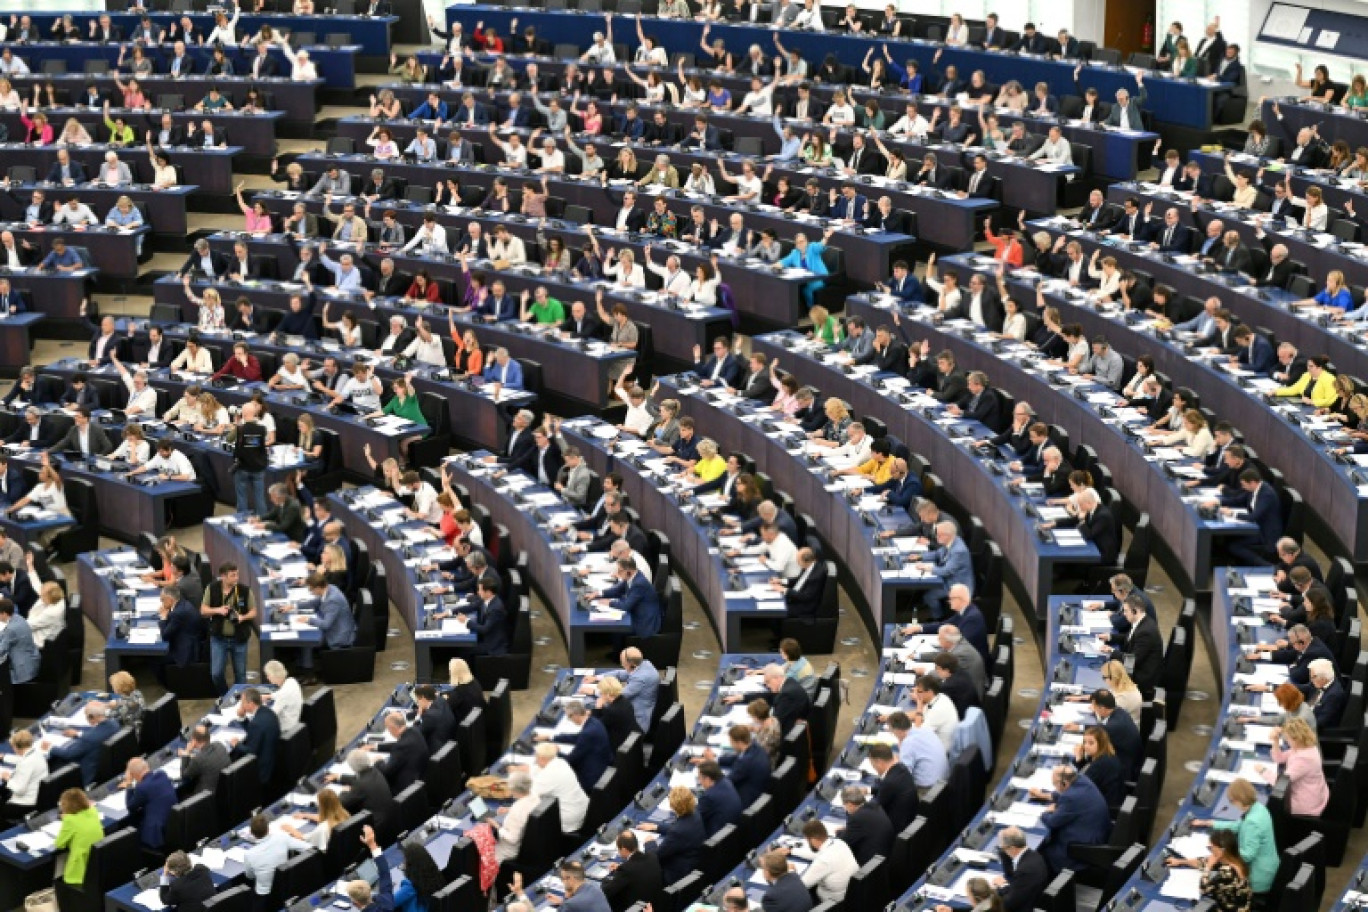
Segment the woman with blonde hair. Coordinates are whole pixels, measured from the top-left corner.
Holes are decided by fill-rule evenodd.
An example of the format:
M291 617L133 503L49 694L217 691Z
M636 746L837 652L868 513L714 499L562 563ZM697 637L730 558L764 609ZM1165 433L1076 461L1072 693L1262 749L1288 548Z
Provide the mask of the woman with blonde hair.
M838 447L845 443L852 419L848 405L842 400L834 396L826 400L824 408L827 420L823 427L807 436L817 445L827 447Z
M481 684L474 676L466 660L461 658L454 658L449 661L448 668L450 688L443 694L450 707L454 717L458 723L467 717L471 710L485 707L487 702Z
M29 730L22 729L15 732L10 739L11 750L19 758L13 770L0 770L0 779L4 782L8 792L8 799L0 810L0 818L11 823L16 823L35 809L40 785L50 772L46 757L42 751L34 749L34 736Z
M125 671L120 671L110 676L108 681L112 697L108 709L108 717L125 727L139 728L146 708L145 699L132 675Z
M42 584L38 599L30 609L28 621L35 645L40 649L47 643L52 641L66 626L66 613L67 607L64 594L60 585L53 580ZM31 553L27 558L32 561Z
M310 188L301 165L297 162L292 162L286 166L283 173L279 171L277 162L273 159L271 169L271 175L274 180L286 185L285 190L299 192L307 192Z
M667 825L661 826L661 838L650 844L646 850L656 854L660 863L665 883L675 883L697 868L701 862L706 836L705 826L697 810L697 800L692 790L685 787L674 787L668 793L668 804L675 818ZM641 829L656 829L655 824L642 824Z
M699 458L687 474L690 481L698 483L706 483L720 477L726 470L726 461L720 457L718 444L710 438L704 438L698 442L697 447Z
M333 789L325 787L316 793L317 812L297 811L290 815L295 819L313 822L317 825L311 832L304 834L288 821L281 821L280 826L281 831L297 839L301 839L320 851L326 850L333 830L352 816L342 804L337 794Z
M1139 726L1143 703L1143 699L1139 688L1127 672L1122 662L1113 659L1106 662L1101 669L1102 685L1111 691L1116 700L1117 708L1126 712ZM1091 698L1087 694L1068 697L1068 702L1088 702Z
M296 424L297 432L296 445L305 459L315 460L321 458L323 447L322 440L318 433L312 416L303 412L298 418Z
M1159 443L1165 446L1183 444L1183 455L1192 459L1204 459L1211 450L1215 448L1215 443L1204 415L1196 409L1188 409L1183 415L1183 427L1176 432L1160 437Z
M227 408L220 404L214 395L206 391L201 393L200 402L201 421L195 428L198 432L209 435L221 435L225 433L232 427L230 418Z
M221 331L226 328L225 311L219 291L212 286L205 289L203 296L196 295L191 289L191 279L188 275L183 278L183 286L187 299L198 306L197 327L200 332L212 332Z
M830 314L827 308L817 305L809 310L809 317L813 327L809 335L818 339L830 346L838 345L844 336L842 324L838 318Z
M1247 779L1237 778L1227 788L1226 797L1240 814L1239 820L1231 821L1214 821L1210 819L1197 819L1192 821L1192 826L1234 831L1237 838L1238 853L1248 867L1250 886L1255 894L1268 895L1280 865L1280 859L1270 813L1258 799L1258 793ZM1188 862L1193 867L1201 866L1199 862Z
M603 725L607 731L610 745L615 752L630 735L640 731L631 702L621 698L623 687L621 679L610 676L600 677L595 685L597 697L592 713Z
M347 588L347 563L346 556L340 545L334 544L326 544L321 553L318 568L324 575L328 583L345 592Z
M6 514L13 514L30 505L64 515L71 515L64 491L64 482L58 471L50 464L45 461L49 458L43 454L44 463L39 472L38 484L19 500L6 509ZM59 533L59 529L39 533L39 542L46 548Z
M1316 734L1306 722L1294 717L1272 732L1272 759L1281 767L1289 782L1286 798L1290 812L1295 815L1317 817L1323 812L1330 799L1330 794L1323 770L1323 759ZM1277 771L1265 772L1265 778L1271 786L1277 779Z
M75 117L71 117L64 123L62 131L57 140L57 144L70 145L88 145L92 143L90 135L83 125Z
M425 84L427 80L427 69L415 55L410 55L401 63L397 61L397 55L391 55L391 61L390 74L399 76L401 82L411 85Z

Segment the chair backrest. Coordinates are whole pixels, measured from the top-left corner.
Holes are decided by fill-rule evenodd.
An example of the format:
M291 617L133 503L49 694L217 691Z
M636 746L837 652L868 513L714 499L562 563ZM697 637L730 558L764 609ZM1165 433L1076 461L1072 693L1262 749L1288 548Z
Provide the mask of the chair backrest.
M181 720L177 698L174 693L167 693L155 701L143 712L140 742L143 754L150 753L167 744L177 737L181 728Z
M124 728L100 745L99 750L99 761L97 767L96 782L103 782L122 774L129 760L138 755L139 747L136 735L132 728Z
M179 850L192 851L200 841L215 835L221 830L215 806L215 795L211 792L203 791L195 794L173 806L167 820L164 849L168 853Z
M466 776L462 761L460 745L453 741L444 745L435 753L430 756L423 780L427 787L429 804L434 807L439 807L460 793L464 786Z
M261 806L262 791L256 756L248 754L231 763L220 775L215 793L219 819L226 822L239 820L244 817L244 812Z

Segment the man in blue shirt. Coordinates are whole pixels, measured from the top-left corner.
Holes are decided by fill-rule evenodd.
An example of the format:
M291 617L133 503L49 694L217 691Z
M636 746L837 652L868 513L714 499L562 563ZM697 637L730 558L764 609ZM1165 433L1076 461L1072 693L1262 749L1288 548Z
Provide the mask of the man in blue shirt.
M602 597L610 600L612 607L624 612L632 627L632 635L641 638L651 637L659 631L661 623L661 612L659 599L653 584L640 572L632 558L618 560L616 566L617 583L602 593Z
M660 679L659 671L635 646L621 650L620 657L622 668L604 675L618 678L624 684L621 696L631 704L637 723L643 732L650 731L657 702ZM591 692L593 680L586 683L586 693Z
M165 844L165 831L170 812L177 800L175 785L162 769L151 770L144 759L136 757L128 761L121 788L129 790L126 799L129 821L137 826L142 844L149 849L159 849Z
M442 101L439 94L435 92L430 92L425 102L412 111L410 116L411 120L433 120L445 122L449 119L450 112L446 103Z
M754 738L748 725L736 725L727 730L731 751L720 758L719 765L728 771L729 778L739 797L743 808L748 807L763 794L769 781L771 771L768 753Z
M291 605L282 606L281 610L287 612L299 609L315 612L308 622L308 626L319 628L323 638L323 647L329 649L340 649L350 647L355 639L356 625L347 597L320 572L315 572L306 581L306 585L313 598L297 606ZM313 647L303 647L301 651L300 667L309 670L313 668Z
M352 253L343 253L336 261L326 255L327 243L321 241L317 248L319 263L333 274L334 280L334 286L338 291L356 293L363 291L361 271L355 263Z
M943 521L936 526L936 539L939 546L926 554L924 560L916 563L919 568L939 578L940 585L924 594L924 602L931 611L933 619L940 620L945 614L945 604L950 588L957 584L964 585L972 595L974 580L972 558L964 541L958 536L955 526Z
M1039 848L1054 873L1079 865L1068 856L1068 846L1076 843L1084 845L1104 845L1110 835L1111 821L1105 798L1087 776L1080 776L1072 765L1055 766L1053 773L1054 797L1053 809L1042 815L1040 821L1050 833Z
M485 368L484 377L486 381L500 384L503 389L523 391L523 375L521 366L516 360L512 359L507 349L501 347L496 350L493 362Z
M73 249L67 247L65 240L61 237L55 237L52 241L51 252L40 262L40 269L54 269L64 272L69 272L81 269L83 266L80 255Z
M84 713L88 727L83 730L67 729L61 734L70 740L58 746L51 746L51 742L45 741L39 747L49 751L49 761L59 761L53 765L53 769L65 763L73 763L80 766L83 782L88 785L95 782L98 766L100 746L120 730L119 724L108 718L108 707L104 702L92 701L85 706Z
M889 729L898 742L897 750L902 764L910 770L917 788L923 790L947 780L949 776L948 757L944 745L933 729L925 726L914 726L909 715L899 710L889 716L887 722Z

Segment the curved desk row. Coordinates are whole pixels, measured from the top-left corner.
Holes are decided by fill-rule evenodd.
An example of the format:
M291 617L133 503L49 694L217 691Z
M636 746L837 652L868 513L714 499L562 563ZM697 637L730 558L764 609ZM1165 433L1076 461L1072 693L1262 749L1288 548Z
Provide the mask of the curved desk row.
M917 881L896 903L899 912L927 912L943 902L959 909L966 904L964 884L971 877L1004 877L997 841L1003 829L1014 826L1024 831L1029 847L1038 849L1050 834L1041 819L1047 805L1031 798L1026 789L1052 790L1053 769L1064 762L1073 762L1074 748L1082 742L1083 734L1065 731L1064 723L1088 725L1098 722L1089 703L1069 701L1070 696L1088 694L1103 687L1101 669L1108 657L1098 649L1097 634L1111 631L1110 600L1089 600L1068 596L1053 596L1041 607L1047 624L1044 641L1046 680L1040 705L1015 757L980 811L962 832L936 843L949 846L925 872L916 872Z
M52 886L57 856L52 843L61 827L60 810L54 807L0 833L0 868L5 874L0 880L0 908L11 909L22 906L24 897L31 891ZM28 729L35 737L34 750L45 740L54 745L69 739L61 731L88 727L82 708L93 700L110 701L109 693L80 692L68 695L40 720ZM98 812L105 835L110 835L128 825L127 792L120 787L125 775L121 770L117 775L86 790ZM244 733L236 712L240 687L221 698L201 720L210 726L211 740L222 742L241 738ZM177 784L180 780L181 759L176 753L189 742L179 733L173 740L145 757L151 768L163 770ZM241 873L241 861L225 861ZM5 755L12 756L11 745L4 743ZM260 687L268 693L272 688Z
M551 297L560 300L568 320L572 303L584 302L587 314L596 321L595 288L602 287L606 291L604 306L610 313L616 303L625 304L631 319L651 326L654 354L680 366L692 366L694 345L709 352L713 337L731 333L733 314L721 307L680 303L644 289L627 289L605 280L597 283L577 280L564 273L547 273L531 258L525 266L500 270L475 268L490 282L495 278L502 280L513 299L544 285ZM751 292L789 305L789 312L797 319L804 279L775 274L771 271L728 260L724 274L738 302L751 300ZM466 225L480 223L486 237L492 237L497 226L507 226L510 234L522 240L530 258L537 256L537 221L463 209L436 209L437 222L447 230L448 246L454 251ZM708 258L693 253L694 247L678 241L628 239L610 226L598 232L604 251L630 249L645 270L645 247L651 242L654 263L664 268L666 256L680 254L682 271L692 280L696 268ZM372 215L392 211L411 239L434 208L398 200L374 204ZM283 220L300 200L315 214L322 214L322 199L284 194L280 196L257 195L253 200L263 202L268 210ZM564 222L543 227L544 236L562 238L567 250L575 251L587 242L582 227ZM453 276L451 303L459 303L465 279ZM409 265L417 265L417 258L405 256Z
M953 417L937 402L893 375L866 371L861 374L847 373L818 347L794 332L757 337L754 348L780 360L785 371L792 371L801 383L848 402L855 417L872 416L883 422L890 433L926 458L953 497L968 513L981 519L987 532L997 542L1017 580L1020 600L1033 606L1038 621L1051 592L1057 567L1094 565L1101 559L1094 545L1063 545L1038 530L1038 510L1045 498L1021 496L1008 487L1002 467L995 463L1015 458L1000 450L991 461L981 458L969 446L974 440L994 436L994 432L973 421ZM895 618L886 610L881 623L891 623Z
M489 189L497 178L534 177L530 172L518 172L494 166L397 164L362 155L327 156L308 153L295 159L304 169L317 174L335 167L350 173L354 183L368 179L372 170L381 168L387 176L405 178L410 185L430 186L437 181L458 180L461 184ZM844 256L844 273L854 279L871 283L883 280L889 273L894 255L915 241L911 236L868 232L861 230L840 230L831 242ZM803 231L811 241L820 241L823 228L818 219L799 220L773 209L744 210L719 198L691 197L679 194L667 198L668 208L681 220L688 220L692 205L701 205L708 219L726 223L733 214L742 213L749 229L773 229L778 237L788 240ZM618 195L630 187L624 185L605 188L598 180L574 179L563 176L547 182L552 195L591 210L595 224L615 224L620 209ZM956 224L963 229L972 230L972 219L967 217ZM992 208L979 201L965 210ZM970 201L946 200L947 204L957 206ZM933 232L940 230L927 221Z
M679 399L682 414L694 418L700 435L715 440L723 453L743 452L770 477L775 489L789 493L798 511L811 517L816 532L853 586L849 593L866 613L866 626L873 632L896 618L897 592L930 588L936 581L905 562L902 551L879 535L884 531L894 531L905 524L906 518L842 494L847 489L829 480L830 463L805 452L805 438L798 425L753 402L737 402L732 398L698 386L696 376L682 375L661 380L660 395ZM718 630L724 629L720 603L713 604ZM908 445L917 448L917 438L906 438Z
M548 382L537 393L572 401L577 407L602 408L609 404L608 379L614 368L636 357L632 351L610 349L605 345L581 347L576 343L555 338L543 331L520 332L514 324L476 322L470 314L456 316L458 324L472 326L483 344L496 344L507 349L514 360L533 360L542 366L543 377L557 377L555 384ZM395 298L375 307L360 294L324 292L320 293L334 302L334 318L348 311L365 320L401 315L412 324L419 315L434 321L433 332L440 336L447 336L446 306L411 306ZM443 261L381 253L373 248L365 256L366 265L374 271L382 259L393 258L396 271L414 274L420 269L427 269L431 278L464 283L459 262L449 258ZM263 254L276 258L283 272L292 276L296 263L294 246L278 234L264 237L252 236L248 241L249 256ZM208 238L215 252L230 253L239 236L222 232ZM329 258L341 256L344 249L329 247ZM295 286L294 292L303 292L303 286ZM506 394L500 393L500 402L506 401ZM266 298L268 304L279 299Z
M178 166L198 191L205 194L228 195L233 192L233 158L244 150L238 145L225 145L206 149L183 146L170 147L164 150L171 165ZM87 175L98 174L108 152L116 152L121 162L128 165L135 179L153 178L146 145L128 148L112 146L105 143L69 148L70 159L83 166ZM45 178L57 160L58 146L33 146L11 141L0 145L0 154L10 166L28 166L33 168L40 179ZM53 202L64 200L60 188L53 188L57 198ZM16 76L16 90L23 90ZM232 142L231 134L226 136L227 141Z
M113 212L120 198L128 196L143 216L144 222L151 230L152 240L175 238L181 243L188 233L189 198L200 189L192 184L157 190L145 185L111 187L94 183L69 187L32 182L18 183L13 182L8 185L6 194L0 196L0 219L22 222L33 191L43 192L49 204L59 207L72 197L89 206L101 223ZM63 229L49 225L50 230L68 233Z
M215 131L229 136L235 145L241 146L245 155L266 157L274 155L276 149L277 125L286 117L283 111L271 111L248 113L233 111L210 113L202 111L186 110L172 113L174 124L183 131L192 123L197 131L205 119L213 123ZM92 137L105 136L104 112L101 108L69 106L43 108L55 129L72 117L82 124ZM160 113L111 106L110 118L122 118L133 130L140 143L145 142L146 130L157 130L160 126ZM0 108L0 122L8 131L8 135L16 137L26 134L18 110Z
M273 97L273 108L284 113L283 122L297 129L313 125L317 117L319 105L317 93L325 84L322 78L305 81L295 81L285 77L254 79L240 76L218 77L199 76L175 79L165 75L156 75L139 79L140 87L152 102L162 95L180 95L186 105L194 106L205 98L212 87L216 87L237 106L243 104L249 87ZM11 75L13 87L23 95L31 95L34 85L45 86L50 83L70 100L78 98L88 85L93 83L103 94L112 96L118 90L111 75L69 74ZM221 190L216 188L211 192L232 193L232 183L224 182ZM199 179L202 185L209 184L205 179ZM173 155L172 164L179 163Z
M954 64L962 75L983 69L987 79L998 86L1012 79L1029 86L1043 80L1057 96L1077 93L1074 80L1075 61L1053 61L1040 57L953 47L926 40L893 40L840 33L786 30L782 33L785 48L799 52L813 65L833 53L845 66L858 66L868 52L887 46L897 62L915 58L923 72ZM516 18L522 28L534 26L539 37L589 47L594 32L603 30L602 16L482 5L454 5L446 8L447 23L461 22L467 33L479 22L510 35L510 21ZM1201 80L1174 79L1153 73L1145 79L1149 97L1146 106L1159 120L1189 128L1205 130L1211 129L1213 101L1217 87ZM703 22L643 17L642 26L668 52L695 53L702 36ZM768 26L710 23L710 39L723 39L733 54L758 41L768 54L773 30ZM1119 88L1135 89L1135 77L1123 67L1087 66L1080 81L1097 88L1102 99L1110 99ZM621 33L614 38L634 49L638 40L619 23ZM933 64L933 57L940 51L941 59Z
M1308 411L1289 401L1275 410L1241 386L1234 376L1203 361L1194 361L1183 347L1159 338L1148 319L1133 323L1117 312L1105 314L1054 294L1046 299L1059 308L1065 322L1079 322L1088 337L1104 334L1123 353L1134 358L1146 354L1154 359L1156 369L1199 393L1204 407L1210 407L1221 420L1230 421L1269 463L1283 472L1288 483L1297 489L1328 531L1338 538L1356 563L1368 560L1368 497L1359 492L1363 483L1350 468L1338 462L1299 426ZM1122 267L1150 271L1157 277L1183 272L1181 268L1109 243L1103 244L1085 233L1069 234L1089 252L1100 245L1105 255L1114 255ZM1237 307L1234 313L1256 328L1278 312L1274 307L1251 302ZM1027 309L1034 309L1034 291L1014 280L1008 283L1014 298ZM1327 350L1313 341L1303 351L1303 356ZM1296 413L1291 419L1285 412L1289 409ZM1280 454L1297 454L1287 459Z

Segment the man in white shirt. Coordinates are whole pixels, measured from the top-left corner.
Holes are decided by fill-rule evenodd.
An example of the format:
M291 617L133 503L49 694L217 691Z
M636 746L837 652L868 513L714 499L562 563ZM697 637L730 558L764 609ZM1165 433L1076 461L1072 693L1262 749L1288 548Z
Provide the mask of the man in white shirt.
M414 339L403 351L403 357L414 359L423 364L442 368L446 363L446 359L441 338L432 332L426 320L420 317L416 321L416 335Z
M803 30L815 31L819 32L824 31L824 25L821 16L821 5L814 0L805 0L804 7L794 19L793 28Z
M1047 138L1044 144L1028 156L1027 160L1033 161L1042 159L1052 164L1072 164L1071 146L1067 139L1063 138L1061 130L1058 126L1053 126L1049 129Z
M259 898L271 895L276 870L289 859L291 852L302 853L313 848L309 843L278 830L272 831L267 816L259 813L252 817L249 827L251 835L256 841L245 853L244 866L247 879L255 882L255 893Z
M91 209L74 196L66 204L58 208L54 214L53 224L59 226L69 224L74 227L85 225L98 225L99 221Z
M847 431L847 442L836 447L826 455L828 462L842 468L864 464L870 457L873 441L861 422L852 422Z
M136 475L148 472L155 472L177 481L195 481L194 468L185 454L175 449L170 438L162 438L157 443L157 452L143 465L132 469L129 474Z
M559 754L558 745L550 742L543 742L536 745L534 753L534 762L528 771L531 777L532 796L539 801L544 798L553 797L559 800L562 831L568 834L578 831L582 825L589 805L589 799L581 787L572 768Z
M435 214L427 213L424 217L424 222L422 226L402 249L406 252L420 246L422 254L430 254L434 253L447 254L449 250L445 228L437 222Z
M437 502L438 492L415 471L407 471L401 477L400 482L413 500L408 512L411 517L433 524L440 522L442 511Z
M789 580L795 579L804 571L798 560L798 549L787 535L781 531L776 523L767 523L761 526L761 559L767 568Z
M26 257L21 246L17 243L13 232L7 230L0 234L0 266L12 269L17 269L26 265Z
M593 36L593 45L580 57L580 62L595 65L608 65L616 63L616 54L612 42L612 14L610 13L605 16L607 33L595 32Z
M934 674L926 674L918 677L912 693L918 708L912 714L913 722L934 732L948 752L952 747L956 729L960 720L956 709L952 700L941 693L941 679Z
M919 113L916 103L908 103L905 108L905 113L888 131L893 135L923 138L929 133L930 127L929 122Z
M120 161L116 152L111 151L106 153L104 161L95 179L106 184L118 186L132 183L132 174L128 165Z
M291 77L292 81L309 81L316 80L318 76L316 67L309 58L308 52L302 49L296 52L289 45L285 36L281 35L277 40L285 56L291 61L293 69Z
M803 883L810 891L814 891L820 902L840 903L845 896L850 879L859 871L860 866L849 846L841 839L831 836L821 820L813 819L804 824L802 833L814 858L800 876Z
M565 169L565 154L557 148L554 139L547 135L542 141L540 150L533 148L533 152L540 157L541 165L536 171L543 173L562 173Z
M691 280L687 272L682 269L679 257L673 254L669 255L665 266L661 266L654 263L651 257L652 245L646 245L646 265L648 270L661 278L662 282L661 292L682 297L688 292Z
M352 375L343 382L338 390L328 391L335 405L343 401L350 401L359 414L368 414L381 408L380 398L383 388L380 380L372 374L369 363L357 361L352 365Z
M140 369L132 373L121 363L116 352L111 354L110 360L115 366L121 377L128 392L128 399L124 409L127 415L155 415L157 400L156 391L148 386L147 371Z
M496 238L490 249L490 258L497 263L501 262L510 266L523 264L527 262L527 257L524 243L521 238L511 234L506 225L500 224L496 229Z

